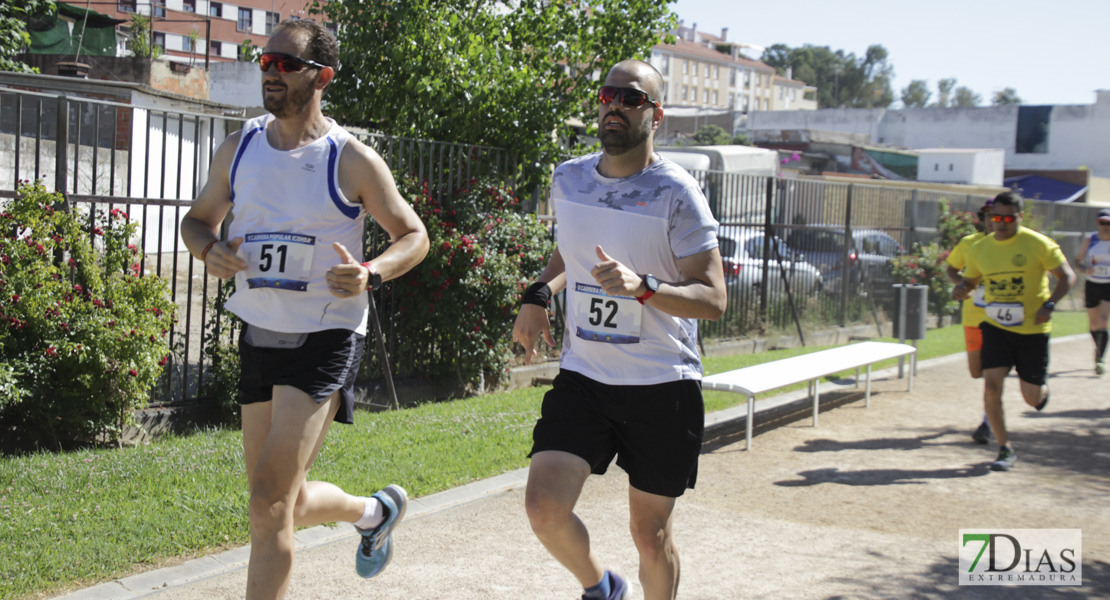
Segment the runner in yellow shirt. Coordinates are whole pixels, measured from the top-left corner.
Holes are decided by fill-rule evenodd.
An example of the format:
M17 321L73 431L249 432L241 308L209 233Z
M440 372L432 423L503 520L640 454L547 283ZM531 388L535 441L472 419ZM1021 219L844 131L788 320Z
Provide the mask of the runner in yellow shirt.
M984 287L981 283L972 296L963 301L961 309L961 320L964 327L965 344L970 375L975 379L983 377L980 356L982 345L982 333L979 326L985 317ZM992 233L991 220L986 216L993 203L993 199L987 201L977 213L978 220L976 232L963 237L952 250L946 260L946 274L952 283L957 284L963 279L961 273L966 266L967 253L972 245ZM986 445L990 441L992 434L988 418L985 412L982 421L971 437L978 443Z
M968 254L964 277L953 289L953 299L965 300L982 281L985 286L986 317L980 326L983 333L981 361L985 383L984 404L993 431L1000 446L999 458L990 465L992 470L1008 471L1016 461L1016 455L1009 441L1001 403L1004 380L1011 368L1016 367L1023 397L1027 404L1042 411L1049 399L1045 383L1049 358L1048 346L1051 316L1057 302L1066 294L1075 281L1075 275L1056 242L1045 236L1021 226L1024 214L1022 197L1012 192L1005 192L996 196L991 211L994 233L975 243ZM1050 292L1047 276L1051 272L1058 281Z

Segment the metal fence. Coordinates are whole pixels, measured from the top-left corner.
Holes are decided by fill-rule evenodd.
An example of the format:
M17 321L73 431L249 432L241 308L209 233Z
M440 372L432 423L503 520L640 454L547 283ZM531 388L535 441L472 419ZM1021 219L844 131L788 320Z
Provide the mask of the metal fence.
M224 318L212 308L217 282L181 245L177 226L208 176L208 165L219 143L245 121L241 116L157 109L93 99L68 97L0 87L0 198L13 197L21 180L42 180L88 211L121 209L139 226L143 273L166 279L180 319L168 336L174 356L152 400L167 403L195 399L205 376L204 333ZM861 321L882 321L891 311L889 255L935 239L940 200L947 199L955 209L975 211L986 198L925 190L766 177L711 171L694 171L722 227L720 241L727 274L730 301L725 317L701 327L705 337L742 336L773 329L802 334L815 328ZM476 176L519 173L517 160L502 149L355 133L363 142L376 149L396 173L411 173L428 182L433 197L457 189ZM1026 213L1055 235L1069 257L1096 214L1093 207L1030 203ZM393 306L379 304L390 353L398 348ZM534 189L524 199L531 208L543 211L546 196ZM377 244L380 231L371 226L369 244Z

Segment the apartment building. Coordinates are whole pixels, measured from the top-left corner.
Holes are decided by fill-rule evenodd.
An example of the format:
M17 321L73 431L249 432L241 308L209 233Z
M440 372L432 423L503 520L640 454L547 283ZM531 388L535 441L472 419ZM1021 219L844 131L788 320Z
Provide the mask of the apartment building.
M785 76L775 75L772 82L771 109L775 111L784 110L817 110L816 87L808 85L801 81L790 79L791 71L789 67Z
M728 28L722 28L720 37L696 30L696 23L690 27L681 26L672 33L676 36L675 43L654 45L650 61L664 77L664 103L673 107L688 107L711 111L722 110L746 114L753 111L816 109L816 88L799 81L777 75L774 68L762 62L742 55L743 50L762 51L757 47L728 40Z
M233 2L206 0L118 0L114 2L93 2L95 10L119 19L128 19L131 14L153 15L152 24L154 43L162 48L166 57L172 61L203 61L206 55L214 62L239 60L241 48L249 42L260 49L265 45L274 27L283 20L294 18L321 18L307 14L310 0L240 0ZM128 55L130 39L126 25L119 25L119 55Z

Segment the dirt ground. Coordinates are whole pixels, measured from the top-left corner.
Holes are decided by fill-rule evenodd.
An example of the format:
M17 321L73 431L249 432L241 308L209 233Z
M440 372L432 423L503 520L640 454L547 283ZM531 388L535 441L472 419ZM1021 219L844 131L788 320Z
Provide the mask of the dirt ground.
M1019 462L1008 474L988 470L998 448L973 444L968 434L981 418L981 383L969 379L962 355L923 362L910 394L905 382L881 371L869 409L859 400L822 413L816 429L807 417L757 435L749 452L742 442L708 444L702 454L697 487L679 500L674 525L683 565L679 598L702 600L888 598L1110 598L1110 426L1110 400L1105 379L1093 375L1090 340L1078 336L1052 346L1051 404L1041 413L1023 404L1014 377L1006 381L1005 408ZM530 531L523 509L522 473L514 473L514 484L473 484L449 501L447 492L416 500L395 534L396 554L388 570L372 581L359 580L351 565L358 539L350 529L315 528L298 533L301 544L288 597L294 599L374 597L443 600L502 598L568 600L581 594L572 577L547 555ZM958 585L958 531L962 528L1081 528L1083 587L971 587ZM245 548L202 560L220 566L148 573L94 588L72 598L133 598L144 596L165 600L243 598ZM638 561L627 530L627 478L615 465L607 475L589 480L577 511L590 529L593 546L605 565L635 580ZM837 385L825 384L821 397L835 397Z

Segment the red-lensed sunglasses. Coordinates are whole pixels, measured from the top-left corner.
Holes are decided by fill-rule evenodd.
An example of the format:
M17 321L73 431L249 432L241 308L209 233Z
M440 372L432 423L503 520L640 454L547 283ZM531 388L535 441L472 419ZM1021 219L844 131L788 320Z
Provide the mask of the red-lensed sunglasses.
M298 72L306 67L311 67L319 69L325 68L327 66L322 64L295 56L283 53L270 52L261 54L259 61L260 69L264 72L268 71L271 65L276 65L278 71L283 74L287 73Z
M649 102L658 108L661 108L661 104L644 91L633 88L610 86L604 86L599 89L598 96L599 102L603 105L610 105L615 99L619 98L621 105L626 108L638 108Z
M1017 215L1003 215L993 214L991 216L991 220L996 223L1003 222L1007 223L1007 224L1015 222L1017 219Z

